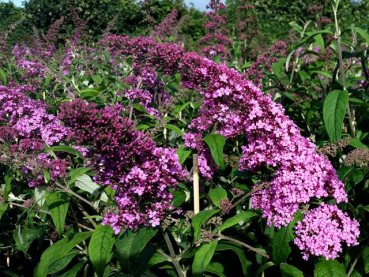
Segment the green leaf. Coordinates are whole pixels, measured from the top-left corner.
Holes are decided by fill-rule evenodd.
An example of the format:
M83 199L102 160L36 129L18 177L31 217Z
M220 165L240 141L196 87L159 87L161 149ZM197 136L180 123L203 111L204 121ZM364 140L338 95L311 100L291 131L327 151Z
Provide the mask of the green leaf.
M81 262L81 263L76 264L75 266L66 272L62 274L58 275L58 277L76 277L81 268L83 267L84 263Z
M83 167L79 167L81 168L78 168L74 170L70 173L70 180L68 182L68 186L75 182L77 178L78 178L82 175L90 170L90 168Z
M291 265L285 264L280 264L280 268L282 276L283 277L304 277L303 273L297 268Z
M369 272L369 247L366 247L363 252L363 254L362 258L364 262L364 270L367 275Z
M94 98L99 95L99 90L98 90L94 88L85 88L87 89L83 89L80 94L80 98L83 99L87 99Z
M147 266L147 268L149 268L153 266L161 263L168 262L168 259L160 254L159 253L155 253L151 258L148 263Z
M194 241L195 243L198 239L200 235L201 231L201 227L210 217L219 212L220 211L216 209L214 210L208 210L202 211L195 215L192 219L192 226L194 230Z
M320 48L323 52L325 49L325 47L324 40L321 34L317 34L319 35L314 36L315 41L316 41L318 46L320 46Z
M179 190L177 190L173 192L173 205L174 207L178 207L182 205L185 202L186 198L186 193L181 189Z
M191 150L186 150L183 145L181 146L177 149L176 153L179 159L181 165L182 164L183 164L188 157L189 157L192 152Z
M368 102L364 100L352 97L350 97L348 101L351 103L358 104L366 108L368 108L369 106Z
M283 66L286 61L286 58L281 58L279 62L273 63L272 66L273 72L277 77L279 79L281 78L281 74L283 71Z
M240 222L255 216L257 216L257 214L252 212L246 211L247 212L242 212L228 219L218 228L220 232L221 231L225 231L224 230L233 226L239 223Z
M101 187L96 183L92 181L91 177L85 174L84 174L80 176L75 180L75 186L82 190L87 192L91 194L96 197L98 196L99 192ZM101 196L101 200L105 202L107 202L108 198L105 192L103 192Z
M163 43L159 36L157 35L156 39L157 37L157 41L159 44L163 44Z
M295 216L293 221L289 223L287 227L283 227L273 236L272 247L272 259L274 264L278 264L286 260L288 257L291 251L289 244L293 239L294 237L294 233L293 229L297 222L302 220L303 219L303 215L301 213L297 213Z
M0 220L7 209L8 207L8 203L4 203L0 205Z
M350 141L349 145L354 147L357 148L369 149L369 147L360 141L359 139L355 138L351 138Z
M256 271L255 276L258 276L267 269L271 267L272 266L274 266L274 263L270 261L266 263L262 266Z
M351 167L344 166L346 167L342 167L337 170L337 174L338 174L340 180L343 182L344 180L348 175L354 168L354 167L349 166Z
M226 140L226 138L218 134L212 134L205 136L204 139L203 139L210 148L211 154L215 162L219 167L221 170L225 170L225 165L224 161L223 150Z
M68 146L51 146L53 147L49 147L44 150L45 152L49 151L60 152L64 152L69 153L83 159L84 158L82 154L79 151L72 147Z
M102 83L102 79L100 75L92 75L92 79L96 84L100 85Z
M51 179L50 173L48 171L44 170L42 170L42 172L44 177L44 181L47 185L50 181Z
M2 83L5 87L8 83L8 80L7 75L4 70L0 69L0 76L2 79Z
M139 131L143 131L149 129L150 127L150 125L144 124L138 124L135 128L135 130Z
M49 274L53 274L65 268L71 261L74 257L78 255L81 251L76 249L72 249L71 251L59 259L53 261L53 263L49 266L48 271Z
M72 238L66 237L55 243L45 250L42 255L40 261L38 265L36 277L46 277L49 272L49 268L53 268L53 263L69 253L71 249L84 240L88 239L92 234L92 232L84 232L75 234Z
M235 243L228 241L220 241L217 246L216 251L220 251L229 250L235 252L239 259L242 267L244 277L245 276L252 276L252 262L248 260L247 259L244 252L243 248L239 245Z
M113 247L115 239L114 238L114 232L110 225L98 225L93 234L88 248L88 255L91 262L95 271L99 277L103 276L106 265L110 260L111 255L111 251Z
M224 268L222 264L220 263L215 262L213 263L209 263L205 270L205 272L209 272L216 275L220 277L226 277L226 275L224 275Z
M359 34L365 39L367 44L369 44L369 34L365 31L362 29L358 27L348 27L343 30L344 33L347 30L353 30Z
M221 187L216 188L209 191L209 196L211 199L214 205L220 208L220 206L219 201L227 198L227 191Z
M206 268L210 262L214 254L215 250L217 246L218 240L215 240L211 242L212 243L202 245L200 249L196 252L192 266L192 273L194 277L202 277L204 272Z
M274 235L273 240L272 247L273 253L272 255L274 264L279 264L287 259L289 255L292 250L289 244L292 239L292 234L290 228L286 227L283 227Z
M184 133L176 126L171 124L166 124L165 127L166 128L171 130L175 132L181 136L182 137L184 137Z
M61 192L53 192L55 193L51 193L46 196L46 202L49 208L50 213L55 226L59 235L61 236L64 232L65 220L69 204L69 196L67 193Z
M117 240L115 244L118 258L120 266L124 269L126 269L131 272L140 254L149 241L155 236L158 230L156 229L144 227L145 228L141 228L136 232L130 231L132 230L127 230L121 238Z
M44 205L45 201L46 190L46 186L38 186L40 187L36 187L34 190L35 199L38 206L41 207Z
M323 71L311 71L311 74L315 73L315 74L324 76L324 77L328 78L332 78L332 75L327 72Z
M324 102L323 111L323 117L325 126L329 137L331 142L333 143L341 139L342 129L343 120L346 112L346 108L348 103L348 91L335 90L335 91L330 92Z
M307 32L306 34L307 36L303 38L303 39L296 43L292 45L292 49L297 49L299 47L303 45L311 39L320 34L324 34L322 33L334 35L335 34L328 30L318 30L320 31Z
M314 272L314 277L345 277L346 273L343 265L341 264L336 260L326 260L323 258L321 258L320 263L316 264Z
M8 196L11 191L11 183L13 174L13 170L11 168L9 169L8 169L4 177L5 185L3 192L3 196L4 200L8 201Z

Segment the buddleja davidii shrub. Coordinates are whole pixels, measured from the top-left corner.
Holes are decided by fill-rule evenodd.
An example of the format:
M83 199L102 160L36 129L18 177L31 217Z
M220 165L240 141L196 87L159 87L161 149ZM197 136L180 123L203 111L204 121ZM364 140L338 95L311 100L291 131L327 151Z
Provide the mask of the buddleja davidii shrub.
M182 85L200 92L204 97L204 103L200 108L200 117L194 119L189 127L197 129L196 133L187 133L185 146L194 147L197 151L201 151L203 145L201 132L205 132L213 127L216 121L216 131L229 139L246 132L247 145L242 148L244 156L241 162L241 168L255 170L266 165L274 169L273 175L268 181L268 187L259 188L259 192L253 195L254 207L262 207L264 214L270 224L281 226L291 222L300 205L304 205L317 198L334 197L337 202L347 201L347 197L343 187L330 163L323 157L316 154L315 145L308 140L301 137L300 132L292 122L283 113L282 107L272 102L270 97L264 95L250 83L242 80L238 74L223 65L219 66L213 62L199 57L197 55L184 53L182 59L180 55L175 56L179 65L177 70L182 73L181 77ZM350 244L356 244L354 237L358 236L357 221L346 221L344 228L352 228L354 232L352 237L341 237L342 241L346 240ZM126 47L128 54L131 47L130 42L123 38L122 47ZM156 54L154 59L148 56L148 60L155 60L155 64L163 64L167 62L166 57L159 63ZM165 48L167 45L151 43L151 47ZM325 254L332 253L336 258L337 252L330 248ZM312 252L300 244L300 248L305 251ZM141 56L136 62L145 63ZM227 204L222 202L223 209L226 210ZM299 191L298 188L304 188L304 192ZM144 48L145 53L149 52L148 48ZM286 197L287 190L291 197ZM295 188L297 194L291 193ZM307 163L307 157L312 160ZM138 44L135 40L134 48ZM341 216L347 217L347 213ZM173 59L169 60L170 65Z

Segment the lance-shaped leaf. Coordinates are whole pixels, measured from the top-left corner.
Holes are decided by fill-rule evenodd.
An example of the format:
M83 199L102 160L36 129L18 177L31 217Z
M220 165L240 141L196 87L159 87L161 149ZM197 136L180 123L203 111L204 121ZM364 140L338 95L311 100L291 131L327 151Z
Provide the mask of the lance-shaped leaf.
M111 251L114 244L114 232L110 225L98 225L93 234L88 248L88 255L91 262L95 271L99 277L103 276L106 265L109 261L111 256Z
M280 267L281 273L283 277L304 277L303 273L297 268L291 265L285 264L281 264Z
M220 208L220 206L219 201L227 198L227 191L221 187L219 187L214 189L213 189L209 191L209 196L213 203L213 204L219 208Z
M346 273L343 265L341 264L336 260L328 260L328 261L323 258L322 258L320 262L315 266L314 275L316 277L325 277L330 276L341 277L345 277Z
M53 192L55 193L51 193L46 196L46 202L49 208L50 213L54 224L56 228L59 235L62 235L64 232L65 220L69 204L69 196L67 193L61 192Z
M72 237L66 237L55 243L45 250L42 255L39 263L37 269L35 276L41 277L45 277L52 272L49 270L53 271L55 268L54 264L68 254L72 250L74 246L85 240L91 236L93 232L85 232L76 234Z
M211 153L212 156L215 162L219 167L221 170L225 170L225 166L224 159L223 150L226 140L226 138L221 135L217 134L211 134L204 137L204 139L205 143L209 146Z
M188 158L192 151L190 150L186 150L183 145L181 146L177 149L176 153L179 159L181 165L182 164L183 164L187 158Z
M215 250L217 246L218 240L215 240L211 242L212 243L202 245L200 249L196 252L192 266L192 273L194 277L202 277L204 272L206 268L210 262L214 254Z
M323 111L323 116L324 122L329 138L332 143L337 141L341 139L342 129L343 120L346 112L346 108L348 103L348 91L336 90L331 92L330 92L324 102Z
M243 221L252 217L256 216L258 214L248 211L244 212L242 212L228 219L218 228L220 232L235 225Z
M154 237L158 230L156 229L148 228L141 228L136 232L130 231L132 230L127 230L121 238L115 242L119 263L123 269L132 273L133 269L133 265L136 264L140 254L149 241Z
M210 217L219 212L219 210L204 210L206 211L202 211L194 216L192 219L192 226L194 230L194 241L195 243L198 239L200 235L201 231L201 227Z

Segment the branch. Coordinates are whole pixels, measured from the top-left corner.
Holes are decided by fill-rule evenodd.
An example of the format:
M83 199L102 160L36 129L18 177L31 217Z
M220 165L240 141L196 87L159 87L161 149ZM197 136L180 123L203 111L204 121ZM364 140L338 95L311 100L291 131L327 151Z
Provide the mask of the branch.
M268 255L253 247L245 243L233 238L226 236L225 236L221 234L213 234L213 235L225 240L231 241L241 245L259 254L268 259L270 258L269 255Z
M166 243L168 247L170 253L171 261L173 264L178 274L178 276L183 277L185 277L186 276L181 267L179 261L178 257L176 255L172 244L167 231L163 230L163 235Z

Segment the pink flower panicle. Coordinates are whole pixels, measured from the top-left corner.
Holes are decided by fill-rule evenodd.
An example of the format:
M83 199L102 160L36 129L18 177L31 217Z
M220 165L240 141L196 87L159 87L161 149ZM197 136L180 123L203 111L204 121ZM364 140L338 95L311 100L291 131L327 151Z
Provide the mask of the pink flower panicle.
M344 242L349 246L358 245L357 238L360 234L359 227L359 223L354 219L350 219L347 214L338 209L337 205L322 203L319 207L306 212L304 219L297 224L296 228L296 236L294 242L302 252L304 260L307 260L310 255L319 256L323 256L327 259L334 259L338 257L338 253L342 251L342 243Z
M171 202L173 195L169 192L169 188L174 187L178 184L178 180L186 180L186 174L182 168L175 153L176 149L170 149L157 147L154 141L144 133L136 130L131 121L119 115L123 107L119 105L98 110L95 104L87 104L78 99L70 103L61 104L59 118L65 122L74 132L71 138L76 144L88 148L87 165L92 167L96 173L93 180L103 185L111 185L115 192L115 199L118 207L116 211L112 210L106 214L102 224L110 224L117 234L123 228L137 229L140 225L156 227L168 211L172 209Z

